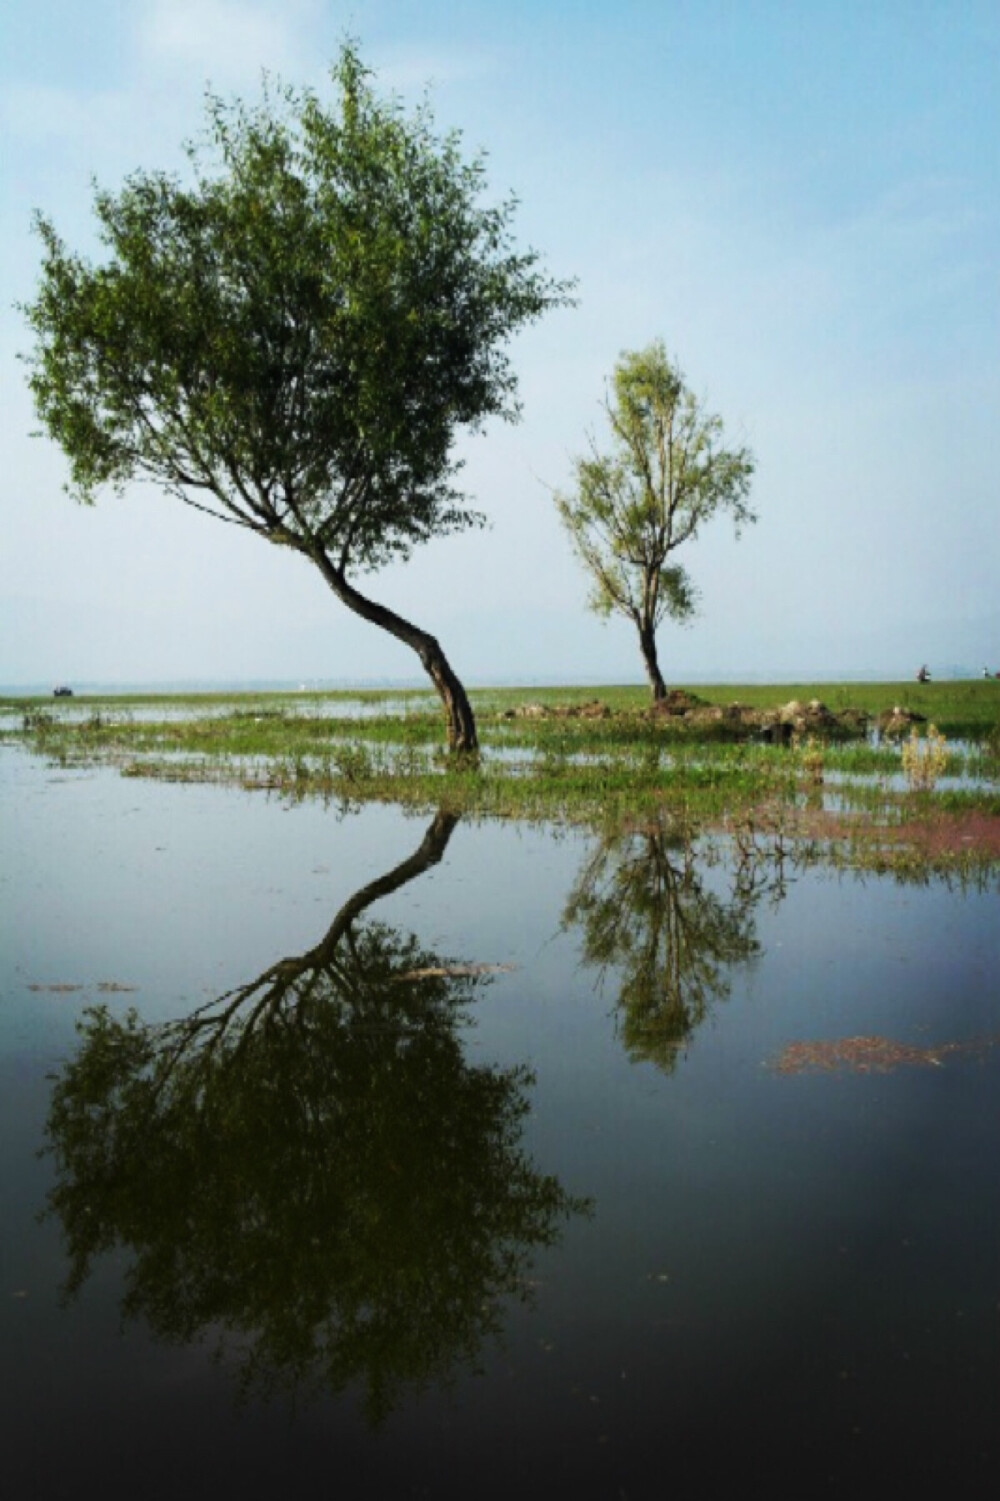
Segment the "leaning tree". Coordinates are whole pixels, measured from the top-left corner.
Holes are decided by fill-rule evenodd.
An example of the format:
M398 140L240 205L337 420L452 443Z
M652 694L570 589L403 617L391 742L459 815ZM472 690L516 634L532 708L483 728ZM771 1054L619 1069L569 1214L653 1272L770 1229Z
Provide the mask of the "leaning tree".
M465 692L435 637L358 590L357 575L407 558L420 542L484 522L455 484L454 440L459 429L479 430L489 416L517 417L516 379L506 351L510 335L554 305L569 302L569 285L544 275L535 251L517 252L512 241L513 198L487 206L483 158L464 159L457 134L436 135L426 105L413 114L377 96L357 51L347 44L332 71L337 103L328 109L314 92L268 87L256 108L208 95L205 136L188 148L190 178L137 171L117 193L97 191L94 204L104 256L97 265L69 251L47 218L37 217L44 255L38 296L24 310L35 336L29 378L40 421L70 459L70 493L90 504L101 487L147 478L187 504L299 552L315 566L343 605L413 648L444 702L450 747L465 751L477 748L475 721Z
M460 1368L479 1365L482 1347L499 1334L511 1303L531 1301L530 1268L537 1252L558 1242L564 1222L591 1207L537 1167L523 1141L532 1076L524 1066L500 1066L466 1055L467 1010L482 983L475 965L451 964L412 935L368 917L369 908L440 861L457 818L442 809L411 857L349 898L313 949L277 961L257 978L183 1016L156 1023L94 1007L80 1020L80 1047L54 1080L46 1136L55 1171L48 1203L63 1232L69 1265L64 1292L73 1297L104 1255L114 1250L123 1272L122 1314L174 1345L210 1339L237 1375L242 1394L319 1398L357 1384L367 1417L383 1421L403 1395L450 1383Z
M590 605L599 615L620 614L633 622L655 700L667 693L657 657L656 629L667 616L683 622L695 612L696 593L687 570L673 557L678 548L695 539L704 524L719 512L730 512L737 528L756 519L747 502L755 462L749 448L725 448L721 418L705 412L659 340L642 350L621 355L604 405L611 432L610 450L602 453L592 439L589 454L576 460L573 491L554 495L559 515L577 554L592 579Z

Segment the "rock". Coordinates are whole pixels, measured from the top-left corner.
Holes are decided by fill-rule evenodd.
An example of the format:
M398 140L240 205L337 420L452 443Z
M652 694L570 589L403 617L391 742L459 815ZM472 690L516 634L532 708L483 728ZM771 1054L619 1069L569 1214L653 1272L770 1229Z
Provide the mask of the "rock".
M795 725L792 720L784 717L784 710L777 716L764 716L758 724L758 738L765 743L788 745L795 734Z
M837 724L835 717L821 701L814 699L807 705L794 699L777 710L777 721L783 726L789 727L797 734L820 733L827 733L835 729Z
M848 708L839 712L835 717L837 725L845 735L862 735L866 733L870 722L870 715L865 711L855 708Z
M702 701L698 697L680 689L674 689L667 692L664 698L654 701L651 710L652 716L683 716L702 706Z
M926 723L926 717L895 704L891 711L885 711L876 718L876 726L880 733L890 738L902 735L908 732L912 726Z
M696 726L703 725L717 724L730 717L729 711L719 706L702 704L688 712L683 716L688 724Z

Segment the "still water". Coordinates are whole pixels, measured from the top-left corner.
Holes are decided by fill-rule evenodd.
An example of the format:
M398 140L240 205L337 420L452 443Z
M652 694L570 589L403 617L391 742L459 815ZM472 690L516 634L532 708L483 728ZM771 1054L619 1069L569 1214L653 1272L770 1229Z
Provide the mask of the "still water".
M1000 1379L1000 934L996 895L803 870L762 848L738 858L709 841L687 850L658 830L607 837L372 808L346 814L227 789L128 782L107 771L66 773L9 748L0 753L3 859L0 877L0 1254L3 1487L10 1498L287 1496L710 1497L766 1486L772 1496L866 1496L882 1485L947 1480L950 1495L980 1495L997 1476Z

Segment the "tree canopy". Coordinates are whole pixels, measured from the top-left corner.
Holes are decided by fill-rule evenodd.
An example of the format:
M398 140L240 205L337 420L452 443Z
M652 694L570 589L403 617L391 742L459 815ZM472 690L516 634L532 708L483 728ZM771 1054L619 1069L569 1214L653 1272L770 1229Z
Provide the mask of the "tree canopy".
M124 1260L124 1315L144 1320L157 1337L177 1344L211 1336L230 1354L244 1390L311 1396L357 1386L370 1420L383 1421L406 1392L449 1383L501 1330L507 1305L528 1298L534 1253L559 1241L565 1221L591 1207L535 1165L522 1140L532 1078L528 1069L467 1059L461 1034L466 1012L487 979L425 947L415 935L367 918L368 908L440 861L457 818L439 811L412 856L350 897L312 950L276 961L259 977L173 1021L155 1023L94 1008L80 1022L80 1046L54 1082L46 1133L55 1173L48 1206L62 1227L69 1259L66 1293L75 1295L102 1253L118 1247Z
M729 997L731 970L754 959L761 951L756 935L756 909L765 895L774 905L785 895L780 851L744 843L733 863L730 893L713 888L707 875L716 857L710 846L696 851L688 835L656 823L642 830L612 830L604 834L582 866L563 912L563 928L582 927L584 964L595 967L602 981L613 974L617 993L617 1016L622 1044L633 1061L649 1060L666 1072L673 1071L681 1052L716 1002Z
M450 744L475 749L475 725L464 691L433 637L357 591L353 576L405 558L425 540L483 522L457 487L452 446L458 430L518 415L516 380L505 346L513 332L569 298L569 286L542 273L536 253L513 248L514 199L486 206L484 159L464 157L457 134L436 135L427 105L412 115L376 95L358 52L348 43L331 72L338 103L329 109L313 91L267 86L256 108L208 95L204 137L188 147L191 181L160 172L135 172L117 193L96 191L94 205L104 259L97 265L68 250L47 217L36 218L44 250L40 289L25 311L34 334L29 381L42 425L69 458L71 494L90 503L101 488L145 477L186 503L308 557L344 604L414 648L446 704Z
M703 525L720 511L729 511L737 527L756 519L747 502L755 462L749 448L724 448L722 419L706 413L659 340L643 349L620 356L604 403L611 434L610 450L602 452L592 438L588 455L576 459L573 490L555 495L558 512L577 554L591 578L590 606L601 615L619 613L634 623L654 697L662 698L667 690L658 665L655 634L663 619L688 620L696 608L696 591L687 570L672 557L681 546L696 539Z

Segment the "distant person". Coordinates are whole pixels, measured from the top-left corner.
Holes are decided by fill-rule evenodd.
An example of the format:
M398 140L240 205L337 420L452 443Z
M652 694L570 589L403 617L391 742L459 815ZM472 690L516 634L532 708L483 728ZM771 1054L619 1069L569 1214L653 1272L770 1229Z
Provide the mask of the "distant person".
M918 671L917 676L917 681L921 683L925 683L930 681L930 673L926 665L922 665Z

